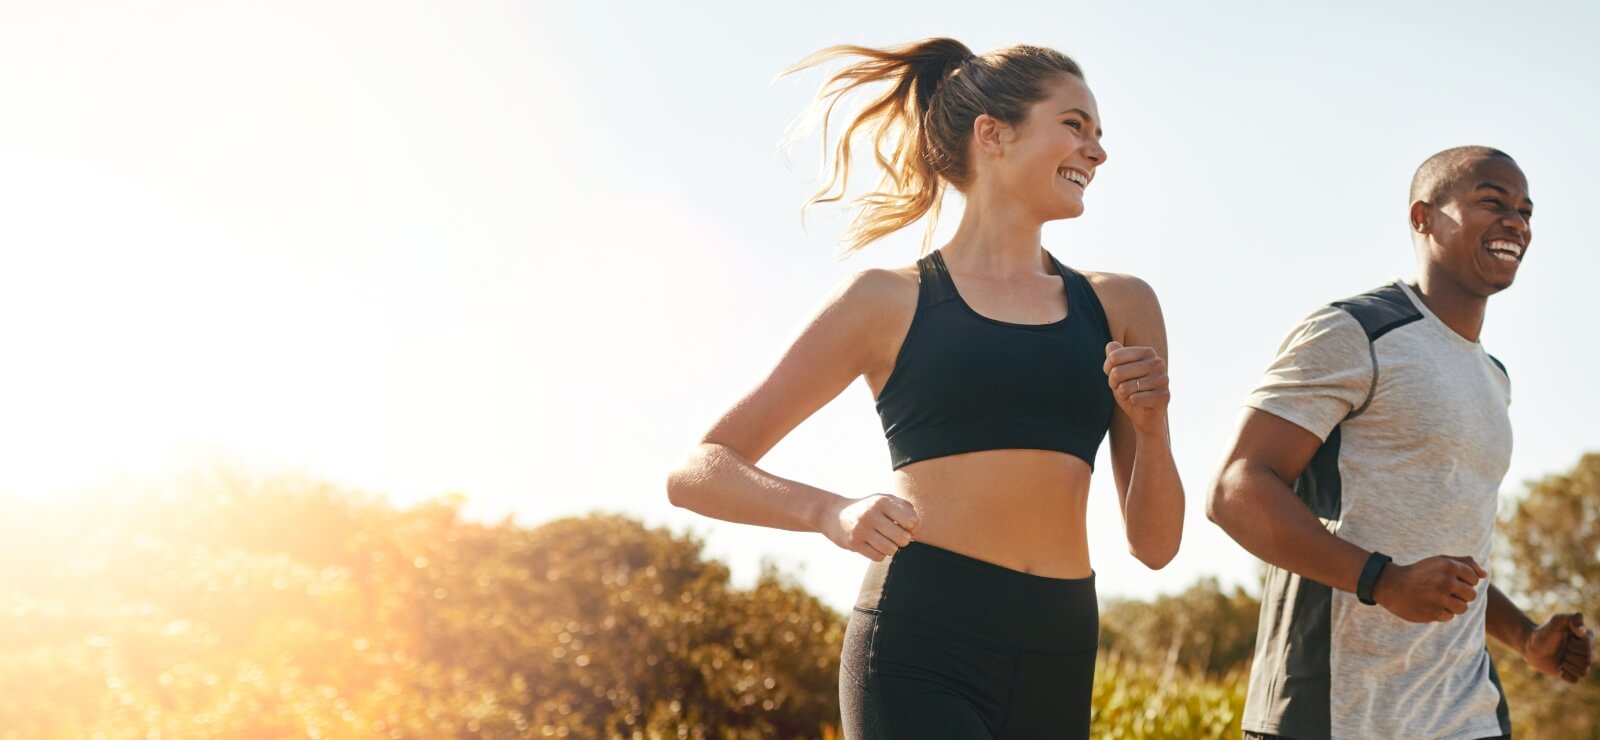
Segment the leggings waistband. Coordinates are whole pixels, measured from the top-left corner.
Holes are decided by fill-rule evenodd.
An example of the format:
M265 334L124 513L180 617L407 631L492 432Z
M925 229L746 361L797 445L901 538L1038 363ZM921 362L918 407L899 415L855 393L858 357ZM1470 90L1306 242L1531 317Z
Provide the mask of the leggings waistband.
M930 545L912 542L892 556L869 566L855 608L919 621L952 630L968 640L1001 646L1044 651L1096 650L1098 638L1098 608L1093 575L1078 579L1049 578L1018 571Z

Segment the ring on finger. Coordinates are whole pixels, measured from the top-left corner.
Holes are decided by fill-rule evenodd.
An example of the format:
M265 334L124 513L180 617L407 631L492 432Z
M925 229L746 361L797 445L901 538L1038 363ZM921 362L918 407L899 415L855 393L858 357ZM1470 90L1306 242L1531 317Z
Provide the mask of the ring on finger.
M1141 392L1142 386L1141 379L1136 379L1135 381L1136 389L1135 393Z

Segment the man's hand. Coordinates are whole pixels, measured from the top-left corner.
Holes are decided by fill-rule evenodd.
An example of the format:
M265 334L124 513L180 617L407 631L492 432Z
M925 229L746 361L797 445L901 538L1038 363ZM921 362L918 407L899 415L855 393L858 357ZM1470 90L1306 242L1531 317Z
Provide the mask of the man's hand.
M1521 653L1529 664L1544 674L1560 678L1570 683L1576 683L1588 673L1591 666L1594 646L1594 633L1584 625L1582 613L1564 613L1552 616L1547 622L1530 633Z
M1471 557L1441 556L1428 558L1409 565L1390 563L1383 571L1373 589L1373 599L1381 606L1402 619L1415 623L1446 622L1467 610L1469 604L1477 595L1476 584L1488 574Z

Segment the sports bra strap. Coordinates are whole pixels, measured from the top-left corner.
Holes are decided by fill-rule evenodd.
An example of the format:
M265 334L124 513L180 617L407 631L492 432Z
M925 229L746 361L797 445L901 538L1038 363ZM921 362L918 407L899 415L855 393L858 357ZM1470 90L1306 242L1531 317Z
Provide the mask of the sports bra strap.
M931 306L957 297L958 295L941 253L936 250L918 260L920 275L920 295L926 305Z
M1064 277L1067 289L1070 312L1082 312L1081 318L1091 319L1095 326L1103 328L1109 338L1109 323L1102 305L1087 278L1080 273L1067 267L1052 255L1049 255L1060 275Z
M940 251L919 258L919 304L892 371L879 394L877 406L895 468L938 457L995 449L1055 450L1079 458L1091 467L1114 414L1115 400L1104 378L1104 347L1110 340L1102 309L1085 277L1054 260L1069 306L1068 318L1048 324L1011 324L981 316L960 299Z

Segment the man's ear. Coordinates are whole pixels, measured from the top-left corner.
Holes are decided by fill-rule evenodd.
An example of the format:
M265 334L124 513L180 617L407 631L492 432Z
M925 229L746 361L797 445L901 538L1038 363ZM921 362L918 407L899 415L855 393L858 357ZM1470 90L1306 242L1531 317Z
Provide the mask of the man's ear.
M1414 234L1426 234L1431 233L1431 223L1432 207L1424 201L1418 201L1411 204L1409 215L1410 225Z
M979 153L991 156L999 156L1003 153L1005 145L1010 139L1010 125L985 113L976 117L973 124L973 145Z

